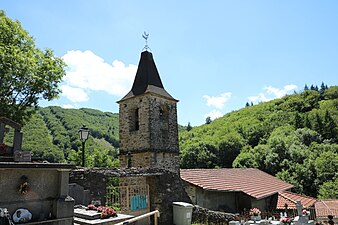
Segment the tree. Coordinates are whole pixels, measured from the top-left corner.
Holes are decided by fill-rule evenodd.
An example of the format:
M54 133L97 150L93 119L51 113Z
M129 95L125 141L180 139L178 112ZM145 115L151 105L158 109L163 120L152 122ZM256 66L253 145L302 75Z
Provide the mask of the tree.
M327 109L325 112L324 120L323 131L323 135L324 139L332 139L336 138L336 126L335 122L328 111Z
M219 142L218 151L219 151L218 156L219 161L218 165L222 167L231 168L233 163L233 162L240 153L241 150L244 145L244 141L243 137L239 134L235 132L231 132L233 133L230 133L222 139L220 143Z
M306 85L308 84L305 84L304 88L304 92L305 90L309 90L308 86Z
M307 114L305 114L304 125L305 127L311 129L312 127L312 126Z
M313 128L314 130L321 134L323 131L323 123L321 118L319 114L317 113L316 112L315 116Z
M214 146L209 144L203 143L196 143L196 144L189 146L186 150L182 152L181 157L181 167L184 168L213 168L215 167L217 162L217 158L215 154L217 152L217 148Z
M294 126L296 129L304 127L303 126L303 122L302 118L298 112L296 112L294 120Z
M60 92L58 85L62 80L62 78L65 74L65 64L61 59L53 55L52 50L48 49L43 51L36 47L32 36L30 36L26 30L24 30L19 21L9 19L6 15L4 11L0 11L0 72L1 76L0 81L0 116L4 116L22 124L29 119L36 109L38 105L38 100L42 99L51 100L57 97Z
M206 124L210 124L212 121L209 115L206 119L205 125Z
M322 96L327 88L324 83L325 82L322 82L319 92Z
M335 179L324 183L320 186L319 191L319 198L322 199L337 199L338 197L338 178Z
M188 131L189 131L193 128L192 127L189 121L186 129Z

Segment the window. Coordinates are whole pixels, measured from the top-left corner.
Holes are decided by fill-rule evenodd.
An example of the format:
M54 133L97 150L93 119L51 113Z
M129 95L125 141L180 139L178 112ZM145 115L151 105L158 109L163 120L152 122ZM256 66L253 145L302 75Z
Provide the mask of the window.
M129 113L129 125L130 129L128 130L132 131L136 131L139 130L139 108L133 108L135 109L131 109L131 111Z

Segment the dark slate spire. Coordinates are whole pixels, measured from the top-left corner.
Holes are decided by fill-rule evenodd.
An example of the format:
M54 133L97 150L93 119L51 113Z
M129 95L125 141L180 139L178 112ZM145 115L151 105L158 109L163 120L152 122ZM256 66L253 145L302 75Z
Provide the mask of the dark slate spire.
M156 87L164 89L163 85L161 81L160 77L151 53L147 51L145 51L141 53L141 57L139 63L135 79L132 88L131 92L132 91L134 95L139 95L145 93L145 92L150 84Z
M137 71L133 85L131 91L119 101L119 102L132 97L135 96L141 95L145 93L153 93L172 100L177 101L165 90L161 80L153 58L152 53L148 52L149 51L145 51L141 53L141 57L139 62Z

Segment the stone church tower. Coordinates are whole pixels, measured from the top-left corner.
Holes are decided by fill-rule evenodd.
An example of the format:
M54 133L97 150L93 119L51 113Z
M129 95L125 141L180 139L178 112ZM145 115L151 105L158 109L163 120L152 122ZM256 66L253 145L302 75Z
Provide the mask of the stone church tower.
M159 168L178 173L179 169L179 156L178 136L177 113L177 108L176 104L178 100L174 99L164 88L153 58L152 53L145 51L142 52L134 82L130 92L118 102L119 106L119 115L120 163L121 168L135 167L138 168Z

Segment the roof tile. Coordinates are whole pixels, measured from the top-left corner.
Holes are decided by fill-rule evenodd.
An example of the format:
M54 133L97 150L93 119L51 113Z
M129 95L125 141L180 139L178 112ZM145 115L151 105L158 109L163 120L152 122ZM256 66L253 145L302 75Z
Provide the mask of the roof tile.
M243 192L257 199L260 199L274 194L283 191L291 189L294 186L281 180L258 169L254 168L223 168L221 169L181 169L181 178L187 182L202 188L206 190L223 191L232 191Z
M300 201L304 208L305 207L306 208L313 207L317 199L311 197L290 192L286 191L278 193L277 209L283 209L285 208L285 204L287 204L289 209L296 209L296 202L299 201Z
M338 217L338 199L334 199L336 200L325 200L317 201L315 204L316 216L319 217L326 217L329 215L331 215L335 217Z

